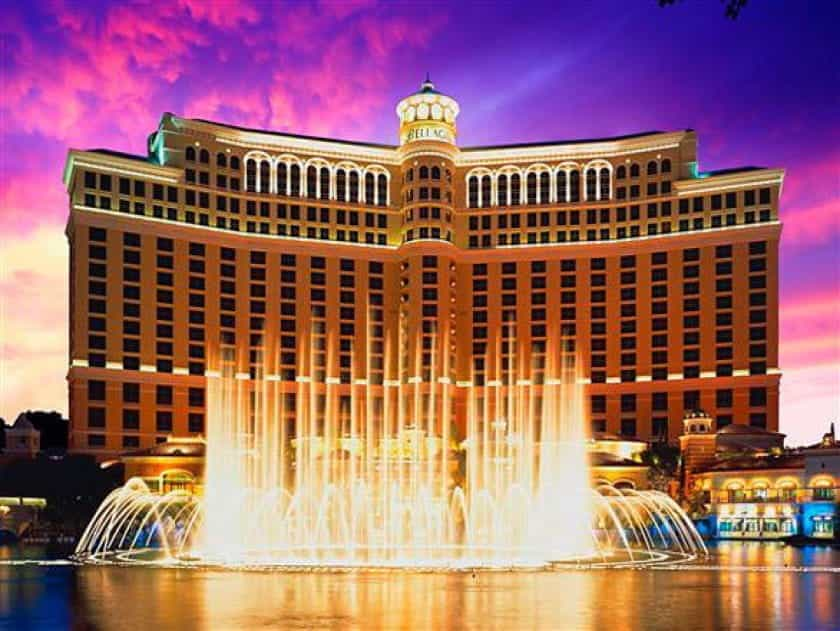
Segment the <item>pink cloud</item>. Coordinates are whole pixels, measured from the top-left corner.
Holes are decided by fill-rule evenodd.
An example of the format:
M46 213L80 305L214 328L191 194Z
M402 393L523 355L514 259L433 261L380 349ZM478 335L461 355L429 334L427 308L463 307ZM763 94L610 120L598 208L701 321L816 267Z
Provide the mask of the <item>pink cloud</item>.
M259 13L253 3L240 1L210 2L203 0L178 0L177 4L187 10L193 18L199 21L205 21L219 28L237 28L241 23L250 24L256 23L259 19Z
M787 247L796 247L812 244L829 242L840 234L840 217L837 212L840 207L840 154L835 152L822 159L817 159L793 166L788 170L781 200L781 214L784 224L782 244Z
M16 235L8 248L4 244L0 301L0 366L2 381L0 410L7 418L28 407L65 408L67 356L67 249L63 233L68 204L61 177L67 147L100 147L145 154L145 139L164 111L247 126L286 129L302 133L349 135L360 138L377 129L383 115L394 126L388 95L392 76L399 73L402 56L423 50L442 21L418 21L410 15L383 15L380 21L364 20L379 4L369 0L284 6L282 14L270 15L260 29L252 28L262 17L256 3L187 0L151 5L142 1L94 7L54 0L39 8L40 24L35 28L18 7L5 8L0 30L10 44L4 64L4 99L0 100L1 139L4 147L0 185L0 235Z
M781 430L789 434L789 444L804 444L816 442L824 425L840 416L840 294L836 288L817 292L796 294L783 298L780 314L780 363L782 371L780 411Z
M782 242L783 246L798 246L828 242L836 237L840 230L840 193L827 200L794 208L783 210L784 225Z

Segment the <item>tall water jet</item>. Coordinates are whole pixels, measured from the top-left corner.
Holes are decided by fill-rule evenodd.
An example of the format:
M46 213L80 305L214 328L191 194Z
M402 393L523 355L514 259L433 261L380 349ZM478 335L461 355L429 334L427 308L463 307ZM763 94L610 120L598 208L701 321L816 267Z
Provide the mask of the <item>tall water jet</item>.
M218 369L208 375L206 468L202 498L179 493L157 496L136 479L107 498L79 543L77 555L86 559L157 557L172 561L228 564L444 567L473 566L544 566L571 561L593 563L644 563L668 558L673 552L688 557L706 550L689 519L669 497L657 492L622 491L608 486L592 490L587 456L585 400L574 354L560 339L539 371L522 364L513 340L493 362L485 382L473 379L469 387L465 427L459 428L452 422L452 389L448 366L431 365L425 379L386 374L382 385L358 379L349 384L318 375L311 340L301 345L301 363L295 384L233 371L234 358L222 356L216 362ZM334 340L328 340L327 353L335 352Z

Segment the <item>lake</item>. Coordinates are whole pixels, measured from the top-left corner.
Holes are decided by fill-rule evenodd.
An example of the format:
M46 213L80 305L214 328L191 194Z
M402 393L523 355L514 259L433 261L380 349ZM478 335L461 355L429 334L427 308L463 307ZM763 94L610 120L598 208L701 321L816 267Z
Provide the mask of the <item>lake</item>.
M314 628L373 629L379 628L544 629L840 629L840 549L818 546L799 548L772 543L726 542L712 546L710 560L676 569L625 569L536 572L423 573L403 571L311 572L244 571L105 566L79 566L56 560L37 564L34 560L60 557L65 552L38 548L0 548L0 629L221 629Z

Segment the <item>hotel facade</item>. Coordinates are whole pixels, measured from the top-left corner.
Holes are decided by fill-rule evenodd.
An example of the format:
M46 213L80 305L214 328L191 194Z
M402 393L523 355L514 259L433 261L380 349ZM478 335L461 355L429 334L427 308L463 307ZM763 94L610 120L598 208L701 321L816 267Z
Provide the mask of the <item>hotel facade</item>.
M208 380L229 373L248 387L267 382L285 397L280 415L294 437L295 395L304 382L338 397L336 423L351 404L376 407L392 395L405 410L430 410L437 426L463 427L470 405L479 405L487 418L501 415L510 390L523 387L538 397L541 386L569 366L583 389L591 430L642 440L678 440L686 413L702 407L720 428L733 423L778 430L778 250L781 226L777 209L784 171L752 167L713 172L699 172L695 131L652 132L614 138L461 148L455 140L459 105L428 82L398 104L399 145L383 145L262 131L165 114L148 140L148 156L135 156L104 150L70 150L64 174L69 200L70 291L69 400L72 450L103 456L205 432ZM355 388L374 401L350 397Z

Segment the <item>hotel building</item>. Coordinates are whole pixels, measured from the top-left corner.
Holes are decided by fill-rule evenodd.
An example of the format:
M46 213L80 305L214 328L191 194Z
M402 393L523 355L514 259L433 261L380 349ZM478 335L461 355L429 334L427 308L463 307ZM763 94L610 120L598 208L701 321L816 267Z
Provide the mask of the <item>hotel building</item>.
M332 385L343 411L355 387L380 402L398 390L406 410L435 409L436 424L462 428L472 400L492 417L512 387L534 391L572 362L584 390L592 429L641 440L678 440L686 412L702 407L720 428L733 423L778 429L778 293L779 197L784 171L751 167L704 173L697 168L697 136L693 130L642 133L624 137L461 148L456 141L457 102L427 82L398 104L399 144L387 145L269 132L164 114L142 157L105 150L70 150L63 177L69 194L70 297L69 398L72 449L102 456L205 432L206 382L226 370L245 383L268 382L285 394L285 421L294 435L294 394L302 382Z

